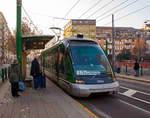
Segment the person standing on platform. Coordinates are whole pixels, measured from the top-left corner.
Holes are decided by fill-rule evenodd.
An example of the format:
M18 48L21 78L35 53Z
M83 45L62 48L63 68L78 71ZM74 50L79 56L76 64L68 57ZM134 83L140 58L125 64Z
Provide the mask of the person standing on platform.
M39 82L40 70L40 66L38 61L36 57L35 57L31 64L31 69L30 74L33 78L34 82L34 87L36 90L39 86Z
M139 76L139 64L136 59L136 62L134 64L134 69L136 74L135 75L135 76Z
M21 75L20 74L20 66L17 59L15 59L13 63L12 65L11 63L11 66L9 80L11 84L11 93L13 97L17 97L21 95L18 94L19 87L19 84L18 83L20 79Z

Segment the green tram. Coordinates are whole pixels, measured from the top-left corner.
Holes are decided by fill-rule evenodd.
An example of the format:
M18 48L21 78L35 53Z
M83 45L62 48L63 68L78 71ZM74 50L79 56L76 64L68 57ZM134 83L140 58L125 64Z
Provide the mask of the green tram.
M90 94L95 93L100 93L104 92L111 93L117 93L119 89L119 84L115 77L110 64L103 50L94 40L81 38L68 38L60 41L59 41L50 48L42 52L40 58L45 74L58 84L61 87L70 94L74 96L84 97L88 97Z

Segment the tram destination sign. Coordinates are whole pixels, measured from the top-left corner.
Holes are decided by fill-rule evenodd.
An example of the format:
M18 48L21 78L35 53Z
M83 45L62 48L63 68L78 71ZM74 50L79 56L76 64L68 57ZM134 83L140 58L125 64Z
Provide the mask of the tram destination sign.
M39 35L35 35L31 36L24 36L22 37L23 41L23 50L27 50L38 49L44 49L45 48L45 44L53 38L54 36L49 35L45 35L37 36Z
M30 43L26 43L25 45L26 49L44 49L45 47L45 42L43 41L32 41L34 42L31 41Z

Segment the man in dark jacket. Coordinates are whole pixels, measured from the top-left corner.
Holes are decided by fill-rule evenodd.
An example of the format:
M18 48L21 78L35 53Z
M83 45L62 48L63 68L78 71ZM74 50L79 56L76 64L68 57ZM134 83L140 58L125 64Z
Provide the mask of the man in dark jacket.
M34 77L32 78L37 77L38 77L40 73L40 70L39 63L35 57L31 64L31 68L30 75Z
M21 76L20 71L20 66L17 60L15 59L12 65L11 66L10 74L9 79L9 80L11 84L11 92L13 97L17 97L21 95L18 94L19 87L18 83Z
M136 74L135 76L139 76L139 63L136 61L134 65L134 69Z
M38 61L37 58L34 58L33 62L32 60L31 68L30 75L33 76L34 84L34 88L37 89L39 85L39 81L40 71L40 66Z

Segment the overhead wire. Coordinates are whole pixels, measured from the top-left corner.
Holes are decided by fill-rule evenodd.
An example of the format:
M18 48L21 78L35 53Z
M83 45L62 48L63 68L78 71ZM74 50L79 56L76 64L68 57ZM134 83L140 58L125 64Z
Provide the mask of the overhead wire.
M113 12L115 13L119 12L129 6L139 1L140 0L136 0L134 1L131 3L130 3L123 7L119 9L118 9L115 11ZM106 16L96 21L98 22L102 20L103 20L113 14L111 13Z
M77 18L80 18L90 11L92 9L97 6L101 1L102 3L102 0L99 0L88 9Z
M128 16L136 13L140 11L149 7L150 7L150 4L146 6L136 10L127 14L116 19L114 20L116 21L120 20ZM110 23L104 24L107 25L111 23L113 22L108 22Z
M106 7L114 1L115 0L111 0L111 1L107 3L101 7L97 10L87 17L85 18L88 18L92 16L98 12Z
M65 20L68 15L73 9L81 0L78 0L69 10L65 15L64 18ZM59 25L62 21L62 20L58 23Z
M118 7L119 7L128 1L130 0L126 0L121 3L112 8L108 10L102 14L96 17L96 19L97 19L102 16L110 12Z
M49 17L55 19L56 19L69 20L71 19L66 19L61 17L51 16L46 14L34 12L30 11L32 14L36 14L36 15Z
M72 10L80 1L81 0L78 0L70 9L66 14L64 18L68 17L67 16Z
M39 32L36 26L33 22L31 18L23 6L22 7L25 13L34 27L37 32Z

